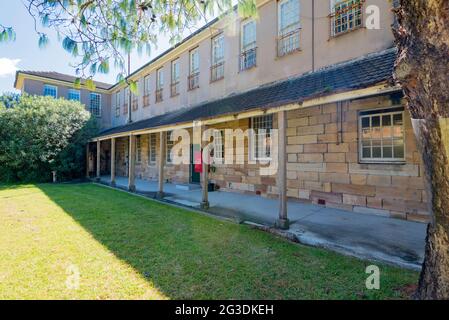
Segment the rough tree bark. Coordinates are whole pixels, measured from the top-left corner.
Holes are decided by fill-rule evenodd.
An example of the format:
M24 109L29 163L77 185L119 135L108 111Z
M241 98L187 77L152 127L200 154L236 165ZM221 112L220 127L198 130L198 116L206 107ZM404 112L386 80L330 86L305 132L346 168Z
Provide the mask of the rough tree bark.
M398 50L398 56L395 72L395 80L402 85L412 119L419 146L422 154L429 191L429 205L432 215L431 222L428 227L425 257L415 298L420 299L449 299L449 130L449 0L401 0L395 10L398 22L394 29Z

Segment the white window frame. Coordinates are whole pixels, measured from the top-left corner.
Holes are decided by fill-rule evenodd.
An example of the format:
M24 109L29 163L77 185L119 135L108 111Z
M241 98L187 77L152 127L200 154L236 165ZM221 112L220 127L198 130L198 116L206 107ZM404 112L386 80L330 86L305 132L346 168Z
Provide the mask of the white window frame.
M364 110L358 113L358 119L359 157L359 163L371 163L376 164L382 163L401 164L406 162L406 145L405 122L405 114L404 110L400 111L396 111L393 109L401 108L401 106L391 107L391 111L386 111L389 109L381 109L376 113L376 109L372 110ZM391 119L392 135L391 141L392 149L392 156L394 156L394 140L398 140L402 139L403 143L403 157L401 158L394 157L390 158L386 158L382 157L383 152L384 140L381 136L381 143L380 147L381 151L381 158L373 158L372 153L373 145L370 146L371 152L371 157L363 157L363 150L364 148L363 143L362 122L364 118L370 118L370 128L372 128L371 123L371 118L378 116L380 117L380 132L382 132L382 123L384 115L391 115L392 121ZM396 114L402 114L402 138L394 139L393 128L393 116ZM374 112L370 114L363 114L366 112Z
M239 65L240 71L242 71L250 69L257 66L257 24L255 19L250 18L250 19L245 20L241 23L240 30L240 52ZM254 24L254 41L249 43L245 45L244 40L244 31L245 27L250 24ZM243 60L243 54L248 52L252 50L254 50L254 64L248 65L244 64L242 58Z
M89 110L93 116L97 117L101 117L102 110L101 105L101 94L93 92L90 92L89 97ZM97 96L98 98L98 114L94 114L92 111L92 96Z
M158 69L156 73L156 89L158 90L163 89L164 85L164 78L163 71L163 67L162 67Z
M56 99L57 99L58 95L58 87L54 85L46 84L44 84L44 88L43 93L44 96L50 96ZM55 95L46 94L47 88L49 88L54 89Z
M149 164L155 164L157 160L157 134L155 133L150 133L149 136L149 158L148 160ZM154 156L154 160L152 159ZM154 142L153 140L154 138Z
M174 141L171 141L171 139L172 131L167 131L165 132L166 136L166 142L165 140L166 146L166 164L172 164L173 160L172 158L171 160L171 151L174 145Z
M141 136L136 136L136 163L140 164L142 160L142 149Z
M214 163L223 164L224 164L225 156L225 145L224 141L225 137L225 130L223 129L215 129L213 133L214 140L213 141L214 145L213 154Z
M224 78L224 69L225 53L225 49L224 34L223 32L211 38L211 82L217 81ZM221 55L219 56L216 54L219 47L221 50ZM220 44L222 45L217 45Z
M80 102L81 100L81 95L80 90L74 89L69 89L68 92L68 100L75 101L76 101ZM71 94L72 96L73 94L77 95L78 98L76 99L71 98Z
M301 5L299 0L282 0L278 2L277 12L278 18L278 39L277 44L278 48L277 53L278 56L283 56L294 52L300 50L300 40L301 18ZM297 22L288 26L281 30L282 22L282 13L281 6L290 1L296 1L298 6L297 18ZM296 46L292 46L289 50L281 50L283 46L283 42L291 40L297 42Z
M121 92L120 90L116 92L115 97L116 104L115 109L115 116L118 117L120 116L121 104Z
M364 12L363 8L364 8L363 0L359 0L361 1L361 23L359 26L355 26L354 25L352 29L347 29L346 31L342 31L338 33L335 33L335 22L336 18L335 13L335 8L338 3L349 1L347 0L330 0L330 19L331 17L330 26L331 30L330 31L331 37L336 37L364 27Z
M250 160L255 161L272 161L272 152L270 148L270 156L261 156L257 155L257 150L256 146L258 145L259 141L259 137L267 137L267 136L271 138L271 134L270 130L272 130L274 125L274 118L273 114L267 114L269 115L264 115L250 118L250 128L254 130L254 135L249 137L249 150ZM271 122L271 128L255 128L254 126L257 120L262 120L262 118L266 118L268 120L264 120ZM264 129L266 130L263 136L256 129ZM267 147L271 147L269 144Z
M180 63L179 58L176 59L171 61L171 85L170 92L171 96L175 96L179 94L180 92L179 88L180 80ZM174 89L175 87L175 91L173 91Z
M189 51L189 74L191 75L199 72L200 68L200 63L199 48L197 47ZM198 56L197 57L197 66L194 65L195 61L194 59L195 59L194 55Z
M151 81L150 75L146 75L148 76L145 76L143 80L144 86L144 90L143 94L146 95L150 95L150 79Z

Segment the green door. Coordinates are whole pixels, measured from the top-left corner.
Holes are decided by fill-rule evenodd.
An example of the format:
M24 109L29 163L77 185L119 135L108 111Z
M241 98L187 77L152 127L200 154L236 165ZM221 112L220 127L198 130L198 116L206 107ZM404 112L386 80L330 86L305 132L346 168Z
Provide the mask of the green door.
M195 172L194 153L194 149L199 149L193 147L195 146L191 145L190 156L190 160L191 164L190 165L190 182L195 184L199 184L200 182L200 174L199 172Z

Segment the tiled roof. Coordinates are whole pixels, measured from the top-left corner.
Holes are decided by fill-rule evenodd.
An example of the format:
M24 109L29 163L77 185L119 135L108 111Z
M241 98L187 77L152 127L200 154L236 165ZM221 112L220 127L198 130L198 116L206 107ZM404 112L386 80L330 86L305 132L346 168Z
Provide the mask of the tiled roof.
M286 80L262 86L252 90L197 105L122 126L109 129L100 133L100 137L120 133L182 123L211 118L228 114L233 114L254 109L275 107L306 100L314 97L330 95L330 94L368 87L386 81L391 80L396 56L396 49L392 48L381 52L375 53L343 63L338 64Z
M36 76L44 78L50 79L67 82L73 84L74 84L77 78L77 77L56 72L51 72L29 71L18 71L18 73L19 73ZM113 86L110 84L105 83L96 81L94 81L96 88L101 89L107 90ZM84 86L85 82L83 79L80 83Z

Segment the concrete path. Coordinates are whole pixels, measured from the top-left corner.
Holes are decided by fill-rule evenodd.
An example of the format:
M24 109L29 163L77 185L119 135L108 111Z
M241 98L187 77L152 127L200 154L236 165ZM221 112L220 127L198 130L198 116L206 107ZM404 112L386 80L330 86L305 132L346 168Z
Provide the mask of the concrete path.
M364 259L377 260L409 268L420 269L424 254L426 228L425 224L345 211L337 209L327 208L312 204L288 201L288 214L291 224L289 232L293 233L301 243L325 248ZM273 226L278 216L278 201L274 199L268 199L260 196L229 192L218 191L209 193L210 208L207 212L241 221L249 221L269 226ZM197 186L190 186L191 190L180 189L176 185L167 183L163 186L166 193L165 201L172 202L190 207L199 208L202 197L201 189ZM136 179L136 187L138 192L151 196L157 192L158 186L157 181L147 181ZM127 178L116 177L117 187L127 188ZM104 176L102 182L109 183L109 177Z

